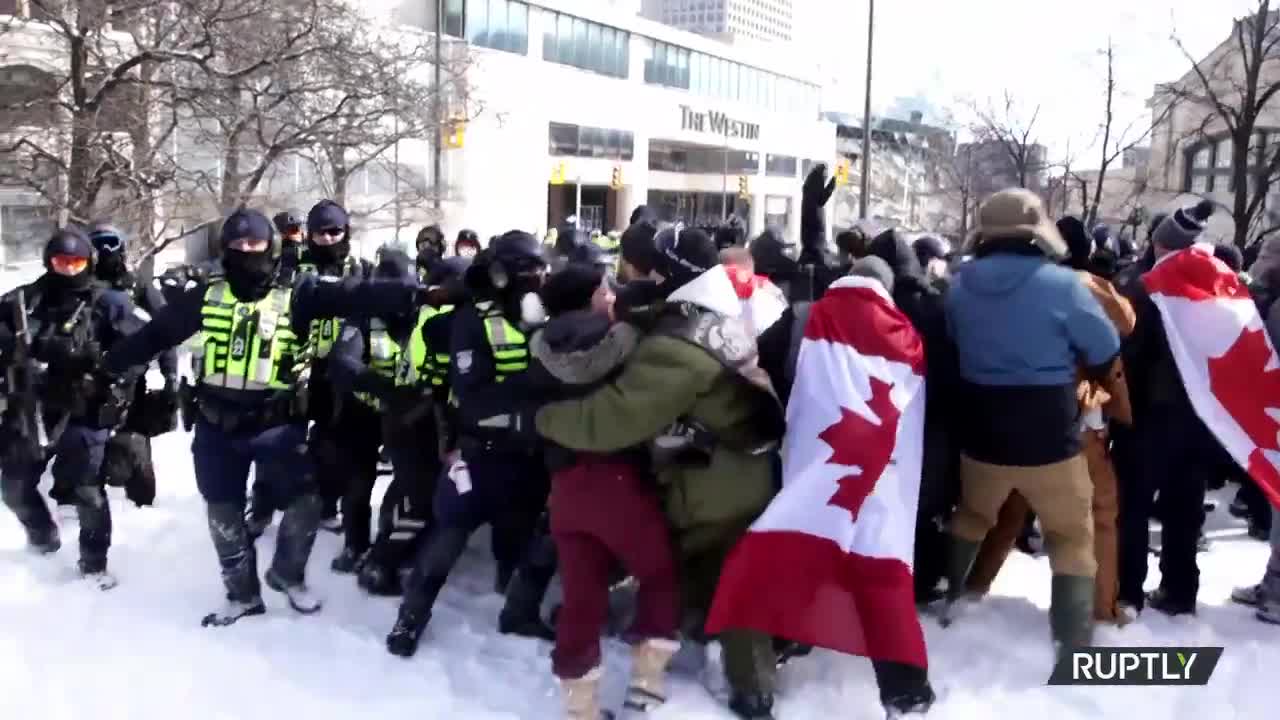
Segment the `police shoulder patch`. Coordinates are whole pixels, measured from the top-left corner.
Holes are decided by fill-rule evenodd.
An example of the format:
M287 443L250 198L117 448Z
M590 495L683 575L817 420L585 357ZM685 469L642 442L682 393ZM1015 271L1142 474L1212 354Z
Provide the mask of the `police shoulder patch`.
M455 364L459 372L465 374L471 369L473 362L473 350L463 350L455 354Z

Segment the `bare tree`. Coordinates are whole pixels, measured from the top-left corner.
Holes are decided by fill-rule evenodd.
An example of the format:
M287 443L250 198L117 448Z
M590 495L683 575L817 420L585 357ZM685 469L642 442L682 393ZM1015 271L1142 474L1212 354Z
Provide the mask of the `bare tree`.
M976 205L976 179L974 170L972 145L964 145L947 156L937 159L937 168L938 192L956 205L956 218L961 238L968 236L971 219Z
M974 159L980 164L995 163L994 167L982 167L977 174L980 185L980 197L1002 188L982 186L984 182L988 185L1006 177L1022 188L1030 188L1046 168L1044 148L1038 141L1036 126L1040 110L1038 105L1025 118L1012 94L1006 90L999 102L989 98L985 104L969 102L969 108L976 118L969 128L976 144L998 148L994 156Z
M1261 145L1256 142L1260 120L1280 90L1280 73L1276 63L1280 58L1280 12L1272 8L1271 0L1258 0L1255 12L1234 22L1230 39L1205 60L1195 60L1175 33L1173 40L1191 64L1190 77L1182 82L1161 86L1158 98L1168 106L1187 105L1206 113L1196 134L1198 140L1205 140L1208 128L1221 125L1231 143L1231 185L1235 190L1230 209L1235 225L1234 243L1243 248L1250 239L1268 231L1271 213L1266 212L1266 198L1280 171L1280 142Z

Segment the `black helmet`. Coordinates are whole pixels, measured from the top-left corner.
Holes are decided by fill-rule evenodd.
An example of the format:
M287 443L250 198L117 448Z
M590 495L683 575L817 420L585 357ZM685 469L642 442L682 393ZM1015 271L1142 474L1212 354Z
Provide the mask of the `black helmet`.
M256 210L246 208L238 210L232 213L224 220L220 232L221 249L225 253L234 241L244 238L250 238L270 241L269 251L273 257L278 258L282 255L281 241L279 237L273 230L272 223L268 221L264 214Z
M481 248L479 237L476 231L469 229L462 229L457 236L454 247L454 255L458 254L460 246L469 245L473 247L478 254Z
M300 211L296 209L291 208L278 213L273 218L273 224L278 233L285 234L289 228L294 227L301 229L305 224L305 219Z
M89 239L79 227L71 226L61 229L57 230L46 244L43 254L44 265L48 268L50 259L56 256L66 256L88 259L91 267L95 258L95 250Z
M491 240L489 248L492 261L500 263L510 272L517 273L540 269L546 265L541 243L532 234L518 230L512 230Z
M123 254L126 249L126 235L117 228L106 222L98 222L91 227L88 237L97 253L102 254Z

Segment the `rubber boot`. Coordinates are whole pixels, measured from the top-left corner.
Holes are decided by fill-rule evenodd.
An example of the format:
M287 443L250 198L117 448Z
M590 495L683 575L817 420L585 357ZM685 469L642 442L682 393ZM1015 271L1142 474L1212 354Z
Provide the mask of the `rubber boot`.
M107 564L107 553L110 545L112 532L112 520L107 497L103 488L95 486L82 486L75 490L76 507L80 526L79 541L81 558L79 564L83 575L95 575L105 573Z
M313 493L299 496L285 510L277 536L277 545L271 569L267 572L267 582L272 589L284 593L295 611L306 615L320 610L321 602L310 593L305 583L305 571L316 536L320 518L321 504L319 496Z
M599 697L599 686L602 674L601 669L597 666L580 678L560 680L564 697L566 720L601 720L601 711Z
M1091 647L1094 624L1093 613L1095 583L1093 577L1085 576L1053 575L1051 589L1051 604L1049 612L1052 635L1059 661L1068 656L1074 649Z
M966 582L980 548L980 543L953 536L948 551L946 566L946 575L948 582L946 597L939 619L941 626L948 627L954 620L956 603L965 592Z

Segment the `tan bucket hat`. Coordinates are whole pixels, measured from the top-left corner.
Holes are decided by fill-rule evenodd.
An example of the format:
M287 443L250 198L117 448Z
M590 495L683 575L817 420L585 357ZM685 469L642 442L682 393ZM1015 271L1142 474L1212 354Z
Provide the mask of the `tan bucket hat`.
M979 211L979 224L975 231L970 246L976 248L987 240L999 238L1015 239L1024 238L1030 241L1053 260L1061 260L1069 255L1069 249L1054 222L1049 219L1039 196L1027 189L1017 188L998 192L984 202Z

